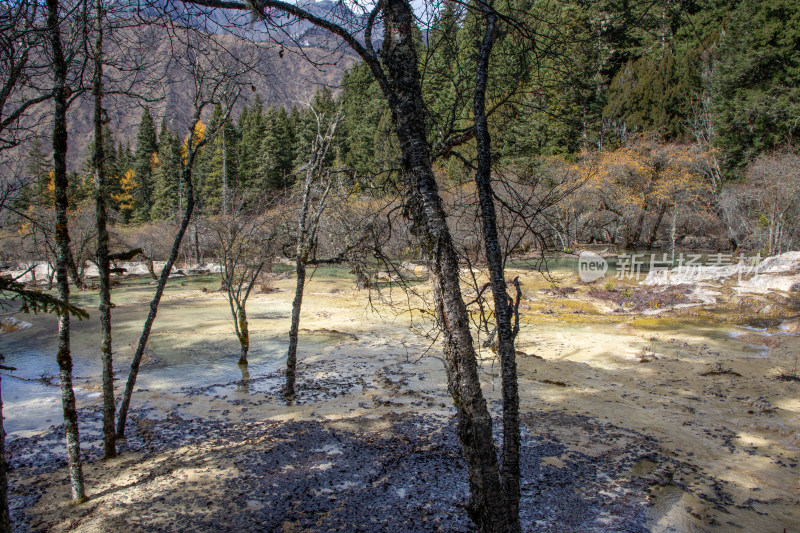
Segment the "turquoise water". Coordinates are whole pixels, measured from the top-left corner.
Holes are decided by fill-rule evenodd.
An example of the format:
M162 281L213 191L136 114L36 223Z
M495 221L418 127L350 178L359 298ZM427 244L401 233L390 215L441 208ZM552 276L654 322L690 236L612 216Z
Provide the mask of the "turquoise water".
M186 387L234 381L242 377L237 364L240 348L234 333L229 307L226 299L194 299L171 301L166 299L177 292L199 287L218 288L219 280L211 275L171 282L161 304L147 347L158 359L156 364L141 366L136 387L157 391L174 391ZM0 336L0 353L6 354L5 364L18 370L3 373L2 388L6 432L11 433L37 430L62 422L58 370L55 354L57 349L57 318L52 315L19 315L15 318L33 324L30 328ZM130 362L149 308L149 298L156 288L147 281L128 282L113 291L112 329L115 357L115 371L119 389L127 378ZM267 307L253 299L248 307L252 332L249 356L249 370L252 377L277 370L283 366L288 342L290 304L271 304ZM99 349L101 336L96 293L78 293L72 301L90 311L91 319L80 321L72 319L72 348L76 394L80 402L100 395L98 387L102 370ZM337 340L326 334L304 334L299 350L300 355L314 353Z

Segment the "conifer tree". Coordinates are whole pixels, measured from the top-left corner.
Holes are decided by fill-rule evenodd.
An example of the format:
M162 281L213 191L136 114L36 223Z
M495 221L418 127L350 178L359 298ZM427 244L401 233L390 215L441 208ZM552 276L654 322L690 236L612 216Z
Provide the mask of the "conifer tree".
M127 141L124 148L120 140L117 149L117 170L122 174L129 169L132 168L134 158L130 143L130 141Z
M295 155L294 167L302 166L308 160L313 142L316 136L316 121L310 109L306 108L300 110L293 108L290 118L292 121L295 134L293 148ZM356 117L354 121L359 120Z
M259 172L261 161L259 156L266 126L263 102L257 94L252 107L243 111L240 116L239 127L240 133L238 166L239 170L239 186L245 189L258 186L260 176Z
M374 157L375 132L381 119L388 107L377 83L365 63L359 63L344 75L342 83L343 87L339 100L344 118L340 130L344 139L346 139L344 151L344 163L361 175L371 175L375 172ZM309 136L316 126L313 116L304 122L302 133L298 135L298 142L302 144L298 149L298 157L307 152L313 138Z
M150 218L154 220L168 218L179 208L180 180L180 161L181 153L180 142L175 134L162 124L156 161L152 174L152 205Z
M226 214L230 201L237 188L237 134L235 126L228 118L222 126L219 125L225 114L221 106L216 105L212 113L209 130L219 132L209 142L204 149L202 165L204 171L197 187L200 192L197 202L199 207L210 212Z
M393 132L393 123L390 111L386 109L383 114L375 130L373 142L374 152L374 170L379 173L384 173L399 169L401 156L399 142Z
M269 190L278 190L283 189L290 185L291 173L295 156L294 150L295 142L295 134L285 108L280 107L276 112L271 106L267 114L265 134L261 144L261 161L260 172L265 188Z
M103 164L105 172L109 177L119 174L118 165L118 153L113 133L108 125L104 125L103 130L104 153ZM93 181L95 172L94 151L95 142L93 138L87 146L86 150L85 159L80 177L82 182L87 184ZM107 195L114 193L118 193L118 180L116 180L117 184L117 189L112 184L110 179L104 188Z
M684 125L689 111L689 96L692 88L686 85L686 79L681 79L675 55L671 49L667 49L660 57L644 57L628 63L614 78L608 91L608 103L603 111L606 117L625 122L628 130L636 132L657 131L668 138L683 138L686 134Z
M43 152L41 139L37 137L32 143L31 149L27 157L27 172L30 180L23 193L21 201L25 207L32 204L52 205L52 196L48 193L50 182L50 171L52 166L49 162L47 155Z
M109 209L116 211L120 211L119 199L124 196L123 187L123 183L128 172L132 172L133 156L129 140L124 146L120 140L115 148L116 156L116 162L113 172L109 172L106 185L106 192L108 196L107 204ZM123 220L128 220L130 216L122 216Z
M152 196L153 180L152 173L158 150L158 140L152 117L149 110L145 108L140 124L136 139L136 148L134 154L133 169L136 182L136 187L132 192L135 203L132 215L135 222L149 221L152 204Z
M797 147L800 136L800 56L800 10L794 0L746 0L741 2L732 15L718 46L712 82L712 105L713 119L718 137L717 142L722 152L722 162L728 174L734 176L748 162L761 153L791 144Z

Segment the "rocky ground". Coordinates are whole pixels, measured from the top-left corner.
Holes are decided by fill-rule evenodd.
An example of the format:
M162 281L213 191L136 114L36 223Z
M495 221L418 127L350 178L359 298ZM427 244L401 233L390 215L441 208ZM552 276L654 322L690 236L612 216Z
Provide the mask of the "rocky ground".
M87 452L86 478L92 500L81 506L69 505L62 452L52 445L61 440L61 426L36 438L15 440L10 447L12 462L12 515L19 531L243 531L256 529L264 531L472 531L464 506L468 498L467 475L455 434L454 417L407 413L313 421L225 421L221 419L182 418L177 408L157 422L139 411L132 419L132 430L119 458L104 462ZM523 420L522 489L521 515L526 531L644 531L651 498L646 487L659 482L663 472L636 470L658 458L651 438L586 417L556 412L525 415ZM564 431L586 434L592 444L580 450L556 436ZM91 428L83 438L98 440L99 412L81 412Z
M697 284L675 283L643 285L613 281L584 285L574 275L519 272L524 294L518 359L523 430L522 517L525 531L775 531L800 529L800 381L796 380L800 328L792 330L796 290L768 289L759 294L738 291L729 279L704 280L701 289L718 293L712 303L697 300ZM89 503L69 506L61 427L10 442L12 516L19 531L361 531L470 531L465 508L467 497L466 472L454 430L454 416L437 347L407 331L408 319L386 312L379 320L364 317L365 293L353 290L351 281L316 279L309 288L303 323L308 330L337 336L338 340L300 363L297 401L289 407L280 397L281 372L271 372L167 392L139 390L120 458L101 462L98 401L81 406ZM291 280L276 280L275 292L255 298L252 329L284 334L286 317L272 310L291 299ZM490 349L482 349L482 381L497 421L499 417L497 364ZM192 289L191 298L219 303L215 295Z

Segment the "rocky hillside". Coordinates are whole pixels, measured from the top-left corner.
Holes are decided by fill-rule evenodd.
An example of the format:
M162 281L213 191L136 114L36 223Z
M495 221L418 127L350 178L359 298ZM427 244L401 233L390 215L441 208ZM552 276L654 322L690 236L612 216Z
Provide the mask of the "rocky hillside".
M122 40L147 66L136 75L136 83L130 84L130 74L106 66L108 94L104 105L108 113L108 125L118 141L135 143L135 136L144 106L148 107L158 126L163 118L172 129L182 135L191 121L193 110L194 81L186 71L186 57L177 62L173 57L173 51L184 44L179 42L183 39L160 27L136 28L135 36L128 35ZM336 92L344 72L358 60L344 46L334 50L312 45L299 47L251 40L228 34L217 34L212 37L215 46L226 49L225 56L237 71L250 70L239 77L238 86L242 93L233 116L238 115L238 110L258 95L266 106L305 106L319 87L327 85ZM72 103L68 117L70 170L79 170L85 159L86 150L93 137L93 103L87 86L86 92ZM51 106L49 102L40 106L30 117L31 125L49 137ZM203 38L198 41L198 56L202 56L205 45ZM208 55L207 59L215 66L220 61L218 56ZM125 95L114 95L114 91L126 91ZM21 154L7 154L11 160ZM89 72L86 83L92 82Z

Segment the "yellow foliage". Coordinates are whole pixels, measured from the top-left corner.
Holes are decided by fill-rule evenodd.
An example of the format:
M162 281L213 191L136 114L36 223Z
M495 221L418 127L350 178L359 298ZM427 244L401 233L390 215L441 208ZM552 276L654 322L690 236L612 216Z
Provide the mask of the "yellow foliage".
M136 178L136 172L132 169L128 169L120 180L120 184L121 192L118 194L112 194L111 196L112 200L118 204L120 210L127 211L132 211L135 206L135 200L133 194L136 189L140 186Z
M596 166L598 171L590 177L590 186L607 201L611 201L621 210L632 208L646 209L648 205L661 204L688 203L698 199L711 191L711 185L701 171L704 160L708 155L692 146L667 145L637 140L616 150L602 153L598 156Z
M203 141L205 138L207 127L200 119L195 125L192 133L188 134L185 139L181 151L181 155L184 162L185 163L188 157L188 148L191 140L191 146L193 150L199 143Z
M48 173L48 179L47 186L44 192L44 199L45 205L54 205L55 199L54 200L55 188L54 182L55 172L52 168Z

